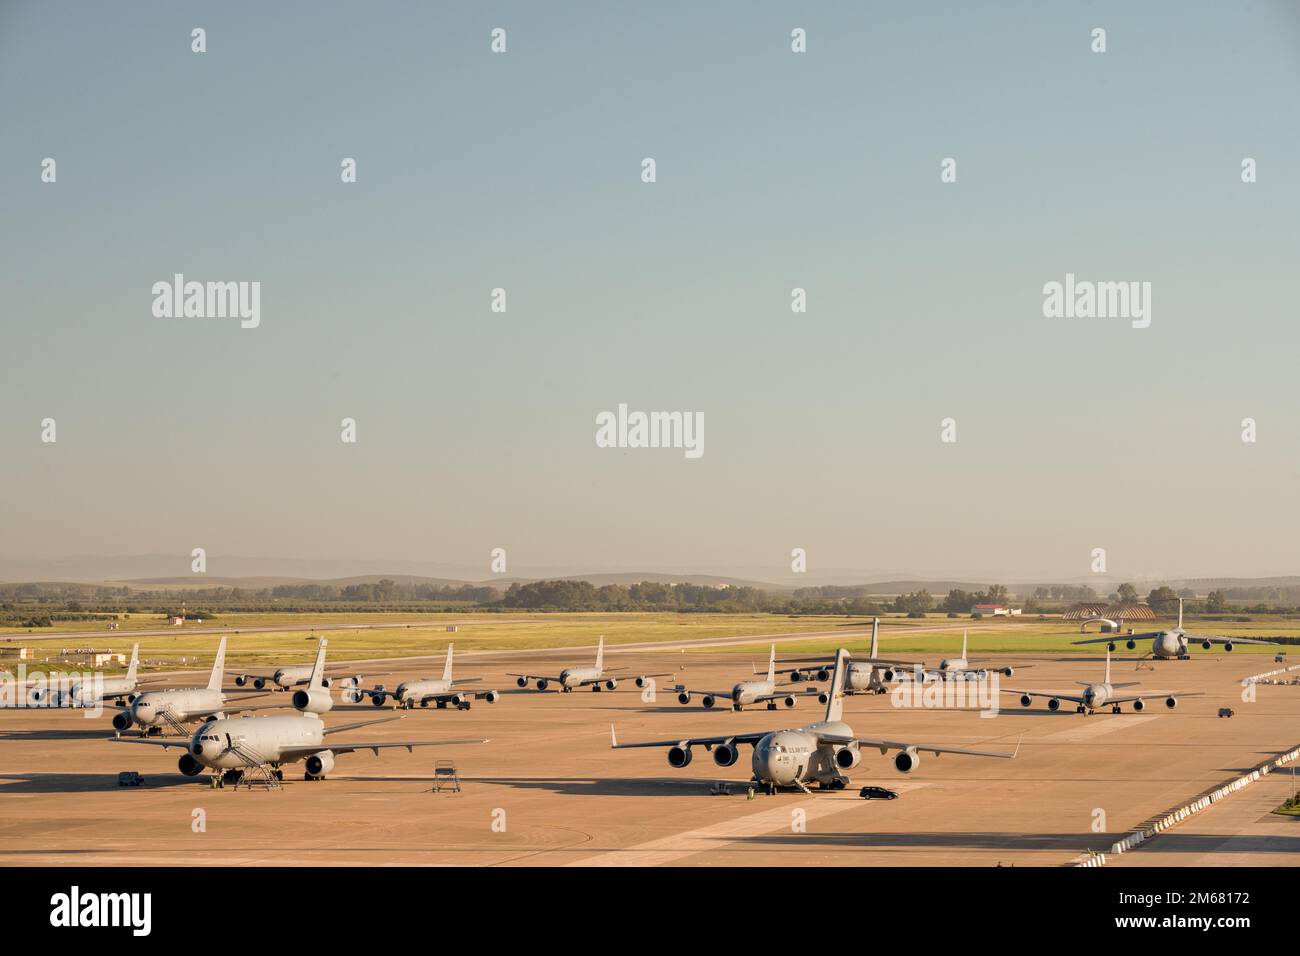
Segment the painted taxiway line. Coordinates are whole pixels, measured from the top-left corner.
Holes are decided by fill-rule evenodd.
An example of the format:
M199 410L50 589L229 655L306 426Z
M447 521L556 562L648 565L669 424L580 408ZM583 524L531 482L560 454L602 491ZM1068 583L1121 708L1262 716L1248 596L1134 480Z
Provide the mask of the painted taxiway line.
M694 854L719 849L730 843L791 829L794 809L804 809L806 823L862 806L866 802L850 789L839 794L820 794L795 804L784 803L780 806L623 849L602 853L571 862L567 866L635 867L664 865ZM923 782L905 782L890 788L901 794L929 786Z

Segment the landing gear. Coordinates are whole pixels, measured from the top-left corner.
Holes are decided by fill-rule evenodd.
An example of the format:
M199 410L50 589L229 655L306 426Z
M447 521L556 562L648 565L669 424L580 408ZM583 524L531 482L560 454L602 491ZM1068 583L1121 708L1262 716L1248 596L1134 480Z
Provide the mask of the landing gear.
M244 775L244 771L231 769L223 772L220 778L222 786L227 785L237 786L242 780Z
M447 701L443 700L436 700L436 709L445 709L447 705ZM422 702L422 706L427 706L427 701Z
M591 685L592 692L601 692L602 688L600 684L599 683Z
M1112 707L1112 714L1118 714L1122 713L1120 705L1117 704Z
M849 778L839 776L821 782L822 789L827 789L836 791L845 789L849 782Z
M767 709L773 711L777 710L777 705L775 701L769 701L767 704Z

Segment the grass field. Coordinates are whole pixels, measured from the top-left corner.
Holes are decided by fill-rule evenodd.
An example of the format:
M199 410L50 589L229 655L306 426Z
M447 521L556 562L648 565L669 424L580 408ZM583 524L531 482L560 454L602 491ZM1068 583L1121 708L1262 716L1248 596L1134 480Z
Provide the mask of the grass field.
M332 660L439 655L452 640L460 651L594 646L602 634L608 644L694 640L844 630L859 634L870 625L868 618L836 616L791 617L765 614L592 613L476 614L471 611L458 614L364 613L290 613L232 614L203 622L202 629L217 627L229 637L228 661L231 667L253 670L267 665L310 661L316 637L328 636ZM1071 642L1082 637L1077 626L1055 618L976 621L933 615L923 619L886 616L880 654L924 657L956 656L961 650L961 630L970 629L969 656L974 659L1009 653L1105 653L1105 643L1072 648ZM201 666L210 660L219 634L195 632L199 626L191 623L162 635L140 635L141 658L162 667ZM32 641L38 659L27 664L31 671L48 659L57 661L60 648L78 641L127 653L133 640L126 623L138 630L158 629L166 623L158 615L142 615L124 623L123 630L85 629L65 641ZM1300 636L1300 619L1277 618L1243 623L1188 623L1190 629L1223 636L1262 637L1278 635ZM829 637L822 641L805 641L778 648L778 652L821 653L842 645L857 653L866 653L868 640ZM757 658L764 656L767 648L761 641L726 649ZM1238 645L1233 654L1273 654L1282 647ZM2 635L5 643L20 647L27 632L11 630ZM241 628L316 628L312 631L278 630L242 634ZM1142 626L1141 631L1174 625L1172 620ZM458 633L447 632L447 625L458 625ZM40 638L42 629L33 629L31 637ZM1098 636L1093 626L1087 636Z

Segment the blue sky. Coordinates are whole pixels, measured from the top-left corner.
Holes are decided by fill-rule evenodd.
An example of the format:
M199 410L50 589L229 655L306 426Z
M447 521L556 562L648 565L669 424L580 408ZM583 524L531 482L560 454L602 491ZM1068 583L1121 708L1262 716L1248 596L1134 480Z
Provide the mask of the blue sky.
M224 554L480 563L505 546L513 568L787 570L791 547L807 548L811 571L1070 577L1086 575L1092 547L1107 547L1112 570L1136 576L1297 573L1296 253L1300 203L1300 8L1288 3L999 4L734 3L639 6L595 3L4 4L0 6L0 195L5 354L0 557L176 552L182 574L193 546ZM261 281L262 324L254 331L227 320L154 318L150 286L178 271L196 279ZM1043 318L1041 286L1065 276L1152 282L1153 324ZM596 448L594 417L618 406L703 412L707 453ZM339 442L340 418L358 420L358 443ZM339 182L341 158L357 158L359 182ZM489 52L491 28L507 29L508 54ZM809 312L790 313L793 286L808 289ZM958 182L939 183L939 161L956 157ZM807 29L808 53L790 53L791 28ZM1240 183L1244 156L1259 161L1259 182ZM942 418L957 419L957 444L938 441ZM1240 442L1241 418L1258 420L1258 443ZM508 289L507 314L487 308L495 286ZM58 443L40 443L42 418L57 419ZM40 161L57 159L58 183L40 183ZM189 51L193 27L207 29L208 53ZM1090 52L1092 28L1107 29L1107 53ZM658 182L639 181L644 156L656 158Z

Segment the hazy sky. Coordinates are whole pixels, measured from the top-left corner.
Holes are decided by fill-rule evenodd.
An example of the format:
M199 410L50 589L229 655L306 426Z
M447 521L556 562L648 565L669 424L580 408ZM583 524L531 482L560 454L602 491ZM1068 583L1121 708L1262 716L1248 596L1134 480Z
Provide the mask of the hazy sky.
M1136 576L1298 573L1300 145L1300 7L1293 3L432 3L0 3L0 275L3 281L0 558L176 552L178 575L201 545L215 574L222 554L482 564L504 546L511 569L789 569L791 548L807 548L810 575L831 569L1048 578L1087 575L1093 547L1106 547L1111 571ZM237 319L153 317L151 286L179 271L189 279L261 282L261 327L242 330ZM1151 282L1152 323L1043 317L1043 286L1065 277ZM597 448L594 417L619 406L704 413L705 451ZM358 160L358 183L340 182L342 158ZM1258 161L1258 183L1241 183L1242 157ZM506 28L508 53L489 51L492 28ZM943 157L957 159L957 183L939 182ZM507 289L507 313L489 311L492 288ZM807 289L808 313L790 311L793 287ZM191 53L192 28L207 29L207 53ZM793 28L806 28L808 53L790 52ZM342 418L357 419L358 442L340 441ZM939 441L943 418L957 420L957 443ZM43 158L57 160L57 183L40 182ZM641 182L642 158L657 160L657 183ZM1258 421L1258 442L1240 440L1244 417ZM1107 30L1105 54L1091 52L1093 27ZM40 441L45 417L57 420L57 443Z

